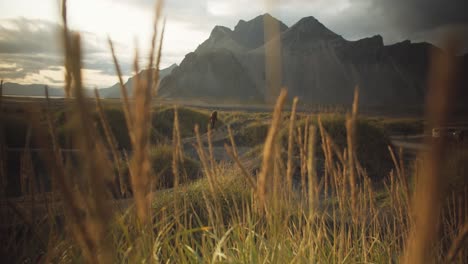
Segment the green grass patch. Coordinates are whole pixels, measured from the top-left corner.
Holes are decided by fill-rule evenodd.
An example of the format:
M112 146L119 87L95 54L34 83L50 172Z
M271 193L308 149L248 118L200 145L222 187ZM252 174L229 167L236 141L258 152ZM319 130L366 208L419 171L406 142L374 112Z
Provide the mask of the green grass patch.
M369 176L373 179L380 179L387 176L389 171L394 167L388 149L388 145L390 145L390 140L382 128L366 119L358 119L356 126L356 145L354 150L361 165L366 169ZM345 123L345 117L341 115L324 115L321 119L325 130L331 137L342 153L347 145L347 133ZM317 117L313 116L309 121L309 125L314 125L317 129L316 147L317 163L319 168L323 167L324 156L322 146L322 141L319 130ZM285 120L283 124L280 133L285 146L287 146L287 141L289 130L289 120ZM296 123L295 132L299 126L304 133L304 127L306 122L304 118L300 118ZM294 155L300 155L297 147ZM293 143L297 146L297 142Z
M261 121L257 121L249 123L245 126L241 127L235 137L236 144L243 146L255 146L259 144L263 144L266 138L270 125L271 124Z
M152 168L158 180L157 185L158 188L172 188L174 185L174 175L172 169L172 158L173 152L172 147L168 145L160 145L151 149L150 156ZM184 184L188 182L192 181L201 177L201 173L200 164L196 161L184 155L184 162L179 165L180 176L179 181L180 184Z

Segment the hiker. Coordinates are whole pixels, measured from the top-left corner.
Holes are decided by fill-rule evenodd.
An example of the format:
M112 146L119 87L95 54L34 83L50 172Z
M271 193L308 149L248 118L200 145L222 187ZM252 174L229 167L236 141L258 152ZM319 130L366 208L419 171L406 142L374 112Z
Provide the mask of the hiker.
M210 119L211 129L213 129L217 120L217 111L213 111L211 114Z

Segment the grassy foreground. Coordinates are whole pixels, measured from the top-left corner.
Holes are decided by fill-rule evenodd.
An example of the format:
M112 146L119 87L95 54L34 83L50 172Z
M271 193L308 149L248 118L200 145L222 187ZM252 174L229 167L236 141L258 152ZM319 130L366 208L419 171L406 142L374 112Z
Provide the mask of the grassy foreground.
M200 179L187 183L186 177L193 175L195 166L185 157L182 139L187 131L182 127L178 110L166 111L172 122L164 125L166 133L172 134L168 142L153 141L151 98L157 83L161 43L155 45L158 34L157 18L148 67L153 70L144 79L136 79L133 97L127 96L121 77L123 120L126 126L131 153L120 153L116 136L96 90L97 125L84 97L82 84L80 35L67 30L66 5L63 14L67 95L73 98L64 115L67 131L62 138L53 123L53 115L47 111L41 116L32 116L31 122L37 146L51 150L40 157L51 176L52 196L44 202L48 217L37 219L33 212L23 216L24 224L7 228L1 251L6 262L81 263L367 263L463 263L468 257L468 250L465 245L468 234L466 172L462 165L467 154L462 150L455 165L450 163L451 150L444 141L430 142L431 147L409 171L399 154L390 147L389 154L394 166L377 190L366 167L374 165L357 154L366 148L357 116L358 93L356 93L353 109L341 122L340 128L326 125L323 117L299 119L295 111L297 100L293 101L292 112L285 117L282 109L288 95L285 90L280 92L268 125L260 124L258 128L246 127L244 144L252 144L260 133L265 133L257 170L239 154L234 133L228 129L229 143L224 146L234 162L218 162L213 155L212 131L195 126L194 144L199 158ZM443 121L443 107L427 113L435 123ZM61 147L81 149L73 159L63 154ZM161 190L162 177L173 181L170 189ZM22 172L27 175L30 167L26 150ZM24 191L34 200L34 187ZM458 188L448 188L453 181L459 181ZM119 76L119 65L109 41ZM336 138L333 128L343 132ZM139 71L136 57L135 72Z

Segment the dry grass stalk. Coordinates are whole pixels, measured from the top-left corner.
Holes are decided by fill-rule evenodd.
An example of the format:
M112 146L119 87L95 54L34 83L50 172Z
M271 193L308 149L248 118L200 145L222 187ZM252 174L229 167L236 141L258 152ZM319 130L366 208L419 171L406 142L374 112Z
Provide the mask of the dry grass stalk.
M70 39L67 37L63 37L65 56L64 55L65 72L65 84L64 86L66 99L71 97L71 84L72 80L70 64L69 58L67 53L70 49ZM63 36L70 36L68 28L67 13L67 2L68 1L64 0L62 2L62 7L61 9L62 13L63 33L62 31Z
M242 163L239 158L235 141L233 135L232 131L229 125L228 124L227 130L228 128L228 133L231 144L231 148L226 144L225 143L225 148L228 154L236 163L241 170L241 171L243 175L247 180L252 189L256 189L256 186L254 178L248 172Z
M120 86L121 98L123 105L123 110L130 138L133 138L133 130L131 110L127 89L123 81L121 69L117 58L115 54L115 52L112 40L109 37L108 40L115 67L119 82Z
M309 220L311 220L316 212L318 205L318 190L316 170L315 161L315 154L316 132L316 126L310 126L309 129L308 152L307 157L307 161L308 183L308 191L309 197L308 195L309 211Z
M324 154L325 160L325 164L324 162L325 167L323 179L324 179L324 193L325 197L328 197L329 183L329 181L331 185L331 181L329 178L329 168L328 170L329 165L328 161L327 142L323 125L320 117L319 115L317 119L319 128L320 135L322 142L321 147Z
M298 148L299 149L300 165L301 186L301 195L303 195L305 191L305 181L306 175L305 177L306 171L304 168L306 161L306 157L305 159L306 154L303 147L304 143L303 142L304 140L302 134L303 133L300 127L298 127L297 130L297 136L296 136Z
M438 140L425 142L431 147L423 156L423 169L417 180L413 200L414 215L415 214L413 230L409 236L403 259L404 263L427 263L433 261L432 248L437 238L437 233L439 226L439 218L447 182L444 178L443 163L447 145L444 136ZM446 48L447 53L437 55L434 51L429 76L429 93L427 99L427 112L428 129L435 127L443 127L447 125L447 121L451 106L450 103L456 78L455 74L456 70L456 65L455 61L457 50L453 42L448 44Z
M357 115L359 92L358 87L355 88L352 110L352 115L348 116L346 121L347 139L347 148L348 152L347 152L349 179L349 186L351 193L351 199L353 215L353 219L356 224L357 218L357 189L356 191L357 185L355 167L354 160L355 162L355 141L356 127Z
M202 142L199 131L199 127L197 123L194 129L196 137L197 143L196 147L199 157L208 180L210 190L213 195L215 192L215 184L214 177L211 172L208 159L205 152L203 143Z
M89 197L91 204L85 204L88 218L83 221L82 212L79 205L79 202L68 186L65 179L65 171L61 160L56 159L62 155L56 153L55 165L50 160L48 162L51 166L58 174L56 178L58 184L67 205L72 232L83 250L84 257L90 262L101 262L109 257L109 252L106 247L102 247L104 240L104 229L105 224L104 219L108 216L106 207L103 206L105 189L100 172L98 162L95 158L99 157L94 148L95 144L91 130L85 127L91 124L83 96L82 88L81 63L81 51L80 38L78 34L70 35L67 26L66 0L62 2L63 35L65 50L66 86L65 84L66 96L70 97L71 84L73 79L73 86L77 97L76 102L76 112L74 113L79 119L81 126L77 129L83 133L82 137L77 137L78 142L84 153L84 173L92 182L88 182L88 186L94 189L92 197ZM97 173L97 177L93 177L92 173Z
M217 173L216 164L214 157L214 154L212 142L212 132L211 127L208 123L207 130L207 139L208 143L209 157L211 173L213 175L213 179L216 183L216 177Z
M138 216L140 222L144 225L149 224L151 219L151 212L150 207L152 199L151 185L157 185L157 179L150 179L151 169L149 154L151 119L151 87L155 77L152 71L155 53L155 44L158 33L157 27L160 17L162 6L160 0L156 6L154 23L148 62L148 69L146 79L135 78L134 82L134 94L133 129L134 133L133 146L133 157L131 163L131 179ZM135 73L139 73L138 58L138 52L136 51L134 66Z
M296 116L296 109L298 101L298 97L294 97L292 107L289 125L288 144L288 151L287 170L286 174L287 180L287 187L289 192L292 192L292 188L293 166L293 147L294 137L295 131L294 131Z
M131 179L133 191L139 219L142 224L148 224L150 219L149 213L150 209L151 192L150 188L151 184L150 179L150 173L151 169L149 157L149 115L148 111L150 111L147 103L145 103L146 99L145 86L149 87L145 81L141 81L141 83L136 85L135 97L134 132L133 153L131 163Z
M454 240L448 252L447 257L445 263L453 263L464 246L466 247L466 244L468 240L468 222L464 224L464 225L457 236Z
M179 163L181 163L179 149L180 151L180 137L178 129L179 125L178 118L178 111L176 106L174 106L174 119L172 140L173 144L172 168L172 169L174 177L174 188L177 188L179 184Z
M397 160L396 156L392 147L388 146L389 151L397 173L398 183L398 187L399 185L403 189L403 193L404 197L402 197L403 200L408 210L409 210L410 203L409 205L410 198L409 184L405 172L404 163L402 159L402 153L399 154L399 160Z
M252 189L256 189L256 185L254 180L253 178L248 172L242 163L239 158L235 153L234 147L229 147L226 143L225 146L226 151L228 154L236 163L241 170L242 174L247 180L248 183Z
M96 106L97 110L105 135L106 140L112 154L114 162L117 167L117 174L114 179L114 182L118 188L119 196L126 196L126 187L124 183L124 179L122 169L121 157L118 151L118 144L115 139L115 138L105 114L99 94L98 90L94 89L95 96L96 100Z
M70 45L71 49L68 54L70 61L71 75L73 78L73 89L76 97L75 102L76 109L73 113L76 117L73 119L79 121L75 130L75 141L80 150L81 158L83 162L83 173L86 178L85 183L87 193L85 195L85 225L88 231L89 236L93 242L90 253L94 256L89 256L99 262L105 262L110 261L111 254L110 249L105 241L105 232L108 220L111 214L110 209L105 203L109 196L106 185L106 181L112 181L111 177L109 173L110 166L109 162L106 158L106 153L93 126L91 115L87 110L87 106L84 95L82 83L81 68L81 47L79 34L75 34L70 36ZM80 221L78 218L74 221Z
M173 133L174 131L173 137L175 136L176 141L176 145L175 146L177 149L178 158L177 158L180 164L184 164L185 160L184 155L185 155L180 133L180 126L177 108L175 106L175 111L177 111L177 114L176 112L174 118L174 122ZM183 171L184 182L187 182L188 178L187 171L186 171L184 166L182 167ZM179 176L180 174L182 172L179 172Z
M265 208L267 187L266 186L267 180L271 172L271 165L274 161L273 157L274 145L276 142L276 138L279 127L281 120L281 112L286 98L287 92L284 88L280 94L277 100L274 110L272 119L272 123L267 135L264 146L263 153L263 158L261 170L258 177L257 182L257 193L260 205L260 209Z
M180 170L179 164L184 165L182 157L184 153L181 153L180 138L179 128L178 111L176 106L174 106L174 116L173 131L172 140L173 146L172 153L172 169L174 180L173 186L174 212L174 217L177 224L177 229L180 230L183 226L180 220L179 197ZM177 236L176 244L180 243Z
M62 161L57 158L61 158L60 151L56 150L54 152L56 156L54 165L55 169L51 171L59 174L56 178L60 189L61 189L64 201L68 206L66 207L72 228L71 230L81 247L84 255L87 260L93 262L98 261L93 253L94 243L85 225L80 220L81 210L75 195L74 196L65 179L65 170L62 165ZM68 99L70 95L72 72L69 61L74 52L71 48L67 24L66 0L63 0L62 5L62 15L64 31L65 61L65 67L66 71L65 76L65 94Z

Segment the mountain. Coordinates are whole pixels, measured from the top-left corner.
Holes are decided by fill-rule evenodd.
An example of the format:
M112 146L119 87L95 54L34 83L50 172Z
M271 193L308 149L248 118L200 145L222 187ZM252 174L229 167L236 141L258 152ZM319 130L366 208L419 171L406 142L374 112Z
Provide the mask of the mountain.
M264 100L268 94L265 79L265 51L271 43L271 38L280 38L281 45L282 85L288 88L289 96L299 96L302 102L322 104L351 104L355 87L359 85L361 106L404 106L424 104L426 91L430 54L444 52L438 48L428 43L413 43L405 41L391 45L384 45L383 38L379 35L354 41L347 40L329 29L313 17L305 17L289 28L280 21L268 14L264 14L249 21L240 20L233 30L222 26L215 26L207 40L200 44L195 51L187 54L179 66L173 69L172 73L161 81L159 96L173 98L211 98L219 100L235 98L243 100L248 99ZM265 40L264 24L278 23L280 29L277 35Z
M45 96L45 85L38 84L34 84L24 85L13 83L4 83L3 88L2 95L19 96L39 96L37 97ZM54 97L64 97L64 92L62 88L53 87L49 87L48 90L49 96Z
M164 97L207 97L222 98L255 99L260 98L263 96L245 61L240 56L247 55L250 50L254 50L261 47L265 44L265 40L264 23L277 24L279 29L280 33L287 30L287 26L280 21L268 14L264 14L246 22L247 21L240 20L233 30L220 26L216 26L212 31L209 38L200 45L195 51L186 55L180 66L175 68L170 75L162 79L160 87L159 94ZM267 41L275 37L280 37L277 35L267 36Z
M117 83L112 86L107 88L103 88L99 90L100 96L103 98L119 98L121 94L120 89L120 85L121 84ZM177 67L177 64L172 64L172 65L166 68L160 70L160 77L159 75L160 80L167 76L171 73L173 69ZM133 90L133 81L135 77L134 75L133 77L129 78L125 84L126 87L129 95L131 95ZM145 76L148 71L149 70L143 70L138 74L140 77Z
M215 26L211 33L209 38L200 45L194 52L199 54L207 52L208 53L214 50L225 49L236 52L244 52L263 46L265 42L265 31L264 33L265 24L279 24L279 32L284 32L288 28L285 24L268 14L264 14L253 19L247 22L243 20L240 20L233 30L223 26ZM267 36L269 41L273 36Z

